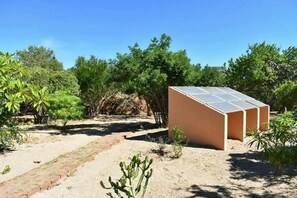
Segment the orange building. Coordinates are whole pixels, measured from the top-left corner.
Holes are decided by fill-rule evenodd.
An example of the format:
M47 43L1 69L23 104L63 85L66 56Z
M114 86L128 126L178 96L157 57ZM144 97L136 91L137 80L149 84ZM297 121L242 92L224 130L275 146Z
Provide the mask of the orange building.
M227 138L242 140L243 141L246 135L246 131L257 129L267 130L269 121L270 107L262 102L258 101L253 98L227 87L176 87L168 87L169 96L168 97L168 127L170 132L173 127L177 126L184 132L190 142L200 144L213 146L219 149L226 150L227 146Z

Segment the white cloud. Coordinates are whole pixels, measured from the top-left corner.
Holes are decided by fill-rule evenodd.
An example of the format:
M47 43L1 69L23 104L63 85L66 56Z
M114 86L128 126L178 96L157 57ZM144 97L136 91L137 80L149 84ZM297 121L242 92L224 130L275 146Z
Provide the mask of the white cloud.
M47 48L48 48L56 50L61 47L59 43L60 42L58 42L52 38L47 38L45 39L44 39L41 41L41 45Z

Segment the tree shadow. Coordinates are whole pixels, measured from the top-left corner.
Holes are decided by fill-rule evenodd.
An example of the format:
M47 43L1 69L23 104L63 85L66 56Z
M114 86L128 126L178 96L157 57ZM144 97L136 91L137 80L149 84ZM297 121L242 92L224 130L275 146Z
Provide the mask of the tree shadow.
M189 198L202 197L209 197L213 198L222 197L234 197L241 196L254 198L271 197L296 197L297 192L296 191L297 188L295 179L297 175L297 167L287 166L285 167L282 172L278 172L271 164L264 160L264 157L262 153L257 151L251 151L246 153L230 153L228 161L230 164L229 172L230 170L231 175L228 179L228 184L224 185L192 185L188 188L186 190L192 194ZM260 191L258 186L253 187L249 186L255 182L260 182L261 184ZM245 185L238 181L243 181L251 184L249 185ZM276 190L272 189L276 188Z
M128 140L144 141L148 142L152 142L152 140L159 140L157 139L162 138L164 140L168 139L168 130L162 130L157 132L145 134L132 136L130 137L125 138Z
M194 185L190 186L187 190L191 193L192 193L192 195L186 198L196 198L200 197L211 198L217 198L234 197L238 197L259 198L273 198L286 197L283 192L271 192L268 190L264 190L263 192L259 193L251 192L251 191L256 189L256 187L252 188L246 187L242 185L237 184L233 184L227 187L225 186L215 185L200 185L202 186Z
M87 124L73 124L64 126L50 125L34 126L30 128L29 127L30 132L44 131L45 133L47 133L46 131L50 130L54 130L55 131L47 132L52 135L73 135L82 134L92 136L103 136L114 133L130 132L134 132L151 129L159 128L158 125L153 123L144 121L136 122L126 122L122 121L124 122L109 123Z
M133 135L132 137L128 137L125 139L130 140L142 141L151 142L157 142L158 144L158 141L160 138L166 142L164 143L172 143L169 136L168 135L168 129L165 129L157 132L144 134L138 135ZM203 148L212 149L218 150L218 149L210 145L205 145L193 143L185 143L185 147L199 148Z
M229 154L230 158L228 160L231 166L230 171L232 174L231 179L243 179L247 180L256 181L260 179L264 179L266 187L281 183L285 183L290 184L290 180L297 175L297 169L291 166L287 166L280 172L268 162L264 160L264 156L261 152L253 151L255 152L239 153L233 153Z
M209 185L197 186L199 185L192 185L189 189L186 189L194 195L187 197L190 198L202 197L209 198L213 198L228 197L232 197L230 190L225 187L220 186L216 185L213 186Z

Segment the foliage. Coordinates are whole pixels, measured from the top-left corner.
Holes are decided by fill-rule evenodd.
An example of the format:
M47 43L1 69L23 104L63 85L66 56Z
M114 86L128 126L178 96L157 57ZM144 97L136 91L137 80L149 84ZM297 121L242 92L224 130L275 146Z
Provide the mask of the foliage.
M72 69L75 74L77 78L80 89L80 95L84 104L87 109L89 117L94 117L99 112L99 108L101 100L108 94L110 90L109 79L109 63L104 60L98 59L94 56L90 56L92 57L88 60L83 57L78 57L76 61L75 67Z
M226 82L228 86L244 93L271 105L278 101L276 105L271 107L276 109L283 108L290 105L291 95L288 100L286 97L290 95L289 91L294 91L292 88L293 82L296 82L297 76L297 47L290 47L282 51L276 45L263 42L250 45L248 48L247 52L234 60L230 59L228 63L228 68L226 71ZM288 88L291 90L284 90ZM278 93L274 93L275 90Z
M84 109L81 104L81 100L78 96L71 95L64 91L58 91L54 93L49 101L50 105L48 113L49 113L49 117L54 120L61 119L63 120L63 125L65 126L69 120L80 119L82 118L84 113Z
M15 143L21 143L22 141L23 136L19 129L13 122L9 121L6 122L7 125L4 126L0 128L0 151L8 149L10 147L14 146Z
M51 97L48 91L47 87L43 87L40 91L37 87L32 87L31 90L32 91L31 104L32 105L35 112L34 115L34 122L37 123L46 123L47 121L47 114L46 112L49 106L50 106L50 102L49 102Z
M297 139L296 122L291 112L285 112L277 117L275 120L271 121L269 131L265 132L257 132L257 131L253 133L253 139L249 143L250 147L255 144L257 149L262 149L268 161L280 170L285 166L283 165L289 164L297 166Z
M293 118L297 123L297 105L295 105L294 107L293 105L292 112Z
M126 197L131 198L136 198L138 194L141 193L141 197L144 197L149 181L152 175L153 169L151 168L150 167L153 161L152 159L149 160L147 156L144 160L140 159L139 155L134 155L130 163L128 165L124 162L120 162L120 166L122 173L123 174L119 180L114 182L111 177L109 177L109 181L110 187L106 187L102 181L100 183L101 186L106 189L112 189L117 196L119 197L123 197L123 193ZM110 197L114 197L111 192L110 192L106 194Z
M22 77L22 80L40 88L47 86L49 93L53 93L56 91L61 90L69 92L73 94L78 94L79 87L77 80L75 76L71 71L67 71L63 70L63 65L55 57L54 51L50 49L43 47L29 46L27 50L17 51L16 55L18 59L24 63L27 68L28 74Z
M227 85L233 88L246 94L256 98L262 101L267 102L271 99L273 94L273 90L277 83L276 79L277 79L276 73L272 65L276 66L280 64L282 60L282 56L280 54L280 49L275 46L277 45L271 45L264 43L250 45L247 51L247 53L242 55L234 61L233 59L229 60L229 64L228 68L226 72L226 77Z
M29 94L29 85L26 83L20 81L19 78L26 72L22 64L14 59L12 54L7 54L9 53L4 54L0 52L0 149L5 149L11 146L16 142L20 142L22 136L15 124L11 118L19 109L21 103L28 100Z
M9 165L6 165L3 170L4 171L1 171L2 176L3 175L9 173L11 169Z
M225 79L224 72L225 68L223 67L213 67L205 66L201 71L200 77L198 78L198 82L196 82L195 86L224 86L225 84Z
M28 67L28 75L22 78L24 81L29 82L37 87L48 87L48 89L49 93L53 93L56 91L66 91L72 94L78 95L79 91L79 87L77 79L74 74L73 72L66 70L67 71L62 70L54 71L55 70L46 69L39 67Z
M43 47L44 46L39 47L33 46L29 46L27 50L23 50L17 51L16 55L19 61L24 63L24 65L30 67L34 68L38 68L49 69L55 71L59 71L63 70L63 65L56 58L53 50Z
M286 109L291 110L295 104L296 106L297 104L297 99L296 101L297 95L297 82L295 81L288 81L284 83L277 88L276 89L274 93L277 100L275 107L278 109L283 109L288 108Z
M112 79L120 85L127 92L138 92L141 96L142 94L147 102L148 102L154 113L160 112L163 126L166 126L168 119L168 86L181 85L185 85L193 80L193 76L189 76L189 72L195 70L191 68L190 60L187 56L186 51L183 50L175 52L170 51L171 38L163 33L160 39L154 38L146 49L141 49L137 43L133 47L129 47L130 53L128 54L117 54L117 61L115 65L112 69Z
M180 158L182 155L182 151L185 144L184 144L186 140L186 137L184 133L181 129L177 127L173 127L171 130L171 135L173 150L174 154L174 158Z

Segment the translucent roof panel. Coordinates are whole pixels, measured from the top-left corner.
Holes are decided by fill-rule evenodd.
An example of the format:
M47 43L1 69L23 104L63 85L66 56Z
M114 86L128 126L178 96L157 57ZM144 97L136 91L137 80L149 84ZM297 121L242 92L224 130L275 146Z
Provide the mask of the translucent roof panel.
M221 90L217 87L198 87L201 89L205 91L210 94L212 94L225 93L225 92Z
M229 93L236 92L236 91L228 87L219 87L217 88L221 90L221 91Z
M251 109L258 107L266 106L266 104L256 100L255 99L235 90L232 89L228 87L199 87L179 86L175 86L174 88L178 91L190 97L216 109L224 113L235 112L244 109L244 110Z
M223 102L224 100L213 95L209 94L198 94L196 95L190 95L193 97L196 99L197 99L205 103L218 102Z
M231 101L231 103L236 105L240 107L241 107L241 108L246 110L255 108L256 106L252 104L242 100L238 101Z
M189 95L196 94L204 94L208 93L206 92L201 89L197 87L174 87L177 89L180 91L181 91Z
M231 104L232 103L224 102L221 102L217 103L208 103L208 105L224 113L228 113L235 112L243 110L242 109L236 106Z
M212 94L227 101L233 101L240 100L240 98L239 98L227 93L223 94Z
M247 100L247 102L248 102L259 107L267 106L267 105L261 102L254 99L250 99L252 100Z
M236 97L241 99L242 100L255 100L253 98L239 92L234 92L230 93L230 94Z

